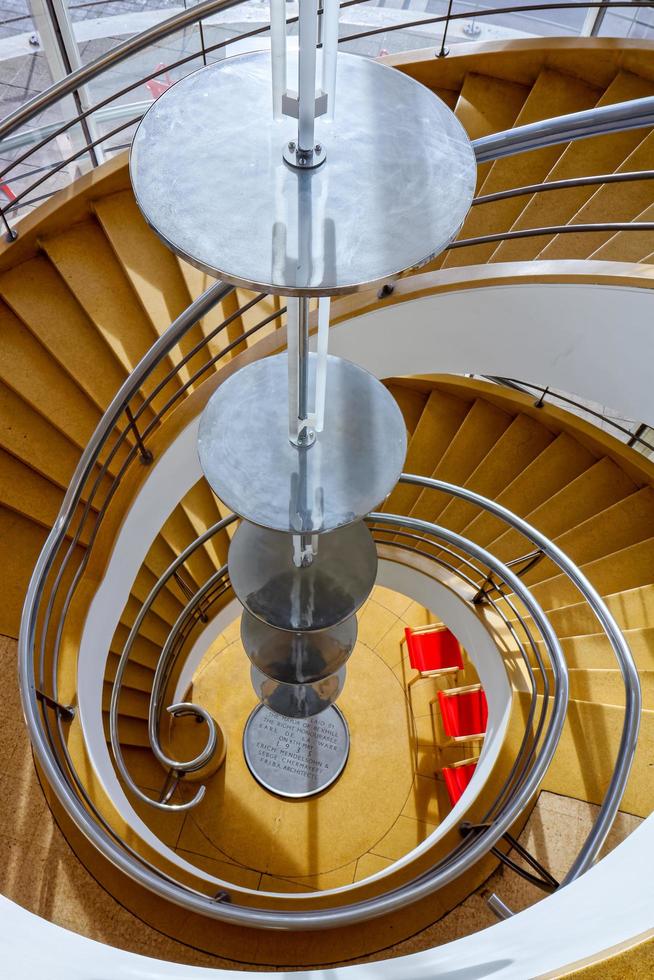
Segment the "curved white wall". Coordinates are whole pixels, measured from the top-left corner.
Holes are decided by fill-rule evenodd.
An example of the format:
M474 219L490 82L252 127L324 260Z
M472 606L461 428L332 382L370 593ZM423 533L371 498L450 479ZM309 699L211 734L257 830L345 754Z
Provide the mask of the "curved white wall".
M201 968L151 959L98 943L54 925L1 897L0 957L6 976L22 980L42 977L51 980L89 980L95 978L125 980L233 980L237 977L263 980L406 980L410 977L419 980L523 980L563 970L566 966L621 944L652 930L651 883L654 878L654 815L633 832L631 836L581 878L512 918L459 940L415 954L367 964L306 971L251 972Z
M654 386L651 382L651 327L654 311L654 289L573 283L537 283L486 287L441 293L399 304L387 306L336 325L331 331L330 352L360 363L378 377L434 373L498 375L551 386L622 411L625 417L654 422ZM568 263L558 262L555 267L563 269Z

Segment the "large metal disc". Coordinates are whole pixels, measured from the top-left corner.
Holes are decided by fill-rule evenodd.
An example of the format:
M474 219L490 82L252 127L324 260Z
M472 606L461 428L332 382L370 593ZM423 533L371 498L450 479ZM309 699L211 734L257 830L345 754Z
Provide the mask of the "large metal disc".
M283 148L297 137L297 122L292 119L272 120L270 54L257 52L229 58L184 77L161 96L143 117L133 141L129 170L136 198L147 222L171 249L204 272L235 284L283 295L332 295L364 288L427 262L455 238L471 205L476 179L476 162L469 138L451 110L429 90L408 75L367 58L339 52L334 120L316 119L316 139L326 151L326 161L313 171L297 171L283 162ZM295 55L289 55L289 78L297 76ZM310 241L301 245L300 226L310 229Z
M300 633L277 629L268 625L244 610L241 620L241 640L252 665L270 678L286 683L299 684L316 682L339 670L347 661L355 645L357 634L357 621L354 615L340 624L327 630Z
M323 630L334 626L351 617L363 603L373 588L377 571L377 556L375 544L366 524L359 522L320 536L318 542L318 552L310 565L296 567L293 558L293 536L261 528L247 522L241 522L231 542L228 558L230 580L237 597L249 612L266 623L279 629L297 631Z
M311 684L289 684L274 680L252 666L251 671L251 678L254 689L260 700L275 713L290 718L302 719L317 715L329 708L337 699L342 691L346 677L346 667L341 668L338 672Z
M310 448L298 448L289 442L287 357L286 353L252 362L227 379L212 396L200 420L198 447L201 466L212 489L230 509L252 522L279 531L315 533L327 531L358 520L377 507L393 489L402 471L406 450L406 429L402 415L392 395L373 375L351 362L329 355L327 361L326 399L324 428ZM316 354L309 354L310 385L315 377Z
M317 794L333 783L343 771L347 761L350 741L347 723L337 706L332 706L320 714L307 719L291 719L275 713L261 703L252 712L246 724L243 736L243 751L248 766L254 778L269 791L286 798L304 798Z

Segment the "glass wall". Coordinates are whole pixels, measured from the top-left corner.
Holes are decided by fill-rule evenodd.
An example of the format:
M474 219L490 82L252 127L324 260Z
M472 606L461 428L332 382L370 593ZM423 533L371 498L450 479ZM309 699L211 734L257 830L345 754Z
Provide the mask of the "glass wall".
M129 145L137 120L153 99L179 78L213 60L255 48L268 47L269 0L246 0L241 4L168 37L108 71L0 143L0 175L10 161L20 161L10 175L0 176L0 210L6 209L13 195L26 192L12 216L22 213L85 170ZM76 68L88 63L117 45L191 5L198 0L0 0L0 119ZM528 8L534 0L453 0L446 46L451 50L456 44L517 38L588 35L654 38L654 9L588 10L580 0L568 9L537 11L514 9L489 16L484 12L504 7ZM441 46L444 24L423 21L446 16L449 0L368 0L342 9L340 31L344 50L374 57L398 51ZM57 125L97 105L98 109L86 119L21 161L28 151L56 129ZM288 18L297 14L297 0L286 4ZM56 173L30 188L55 166ZM87 151L89 142L99 144Z

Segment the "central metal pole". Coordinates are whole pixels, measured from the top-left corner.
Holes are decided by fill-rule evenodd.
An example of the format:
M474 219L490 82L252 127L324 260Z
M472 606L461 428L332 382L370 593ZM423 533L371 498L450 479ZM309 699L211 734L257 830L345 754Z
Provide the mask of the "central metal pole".
M316 82L316 52L318 21L316 0L301 0L299 7L299 29L298 116L298 155L312 159L314 151L314 145Z
M297 403L298 425L298 444L306 446L312 438L308 430L309 402L309 298L300 298L299 302L298 331L298 398Z

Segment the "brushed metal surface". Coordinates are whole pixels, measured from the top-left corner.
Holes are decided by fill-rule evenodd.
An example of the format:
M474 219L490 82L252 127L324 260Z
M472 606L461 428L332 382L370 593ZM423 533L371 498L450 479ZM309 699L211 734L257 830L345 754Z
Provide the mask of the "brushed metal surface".
M147 222L171 249L202 271L233 283L282 295L332 295L355 291L383 281L432 259L457 235L471 204L476 181L476 161L469 138L449 107L425 87L402 72L367 58L340 52L337 59L336 114L332 122L323 117L316 119L315 140L326 150L326 163L312 171L296 171L282 160L283 148L298 136L295 119L272 120L270 53L254 52L226 59L184 77L163 94L144 115L133 140L129 169L136 199ZM289 77L296 75L295 54L289 56Z
M297 567L293 562L293 535L262 528L243 520L232 538L228 556L228 564L231 584L238 599L253 616L278 629L296 631L322 630L338 625L351 617L364 602L373 588L377 572L377 553L370 531L362 521L319 536L317 554L309 566Z
M210 486L230 510L261 526L280 531L315 533L328 531L361 519L388 496L402 472L407 446L406 428L399 407L387 389L371 374L351 362L329 355L327 361L324 427L310 448L299 448L289 443L287 359L286 353L255 361L228 378L211 397L202 415L199 428L198 447L201 466ZM315 380L316 354L309 354L310 391Z
M287 798L303 798L315 795L330 786L342 772L346 764L349 752L350 739L348 727L342 712L335 706L310 719L289 719L276 714L264 705L259 705L252 712L244 728L243 745L245 759L254 778L269 791Z
M347 661L355 645L358 628L356 616L351 617L340 624L329 629L302 633L274 628L260 620L244 609L241 619L241 641L252 664L270 678L287 683L301 684L318 681L339 670Z

